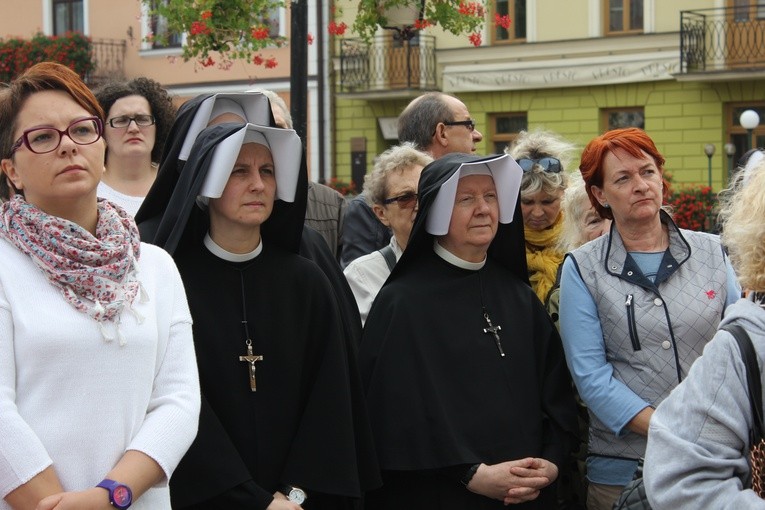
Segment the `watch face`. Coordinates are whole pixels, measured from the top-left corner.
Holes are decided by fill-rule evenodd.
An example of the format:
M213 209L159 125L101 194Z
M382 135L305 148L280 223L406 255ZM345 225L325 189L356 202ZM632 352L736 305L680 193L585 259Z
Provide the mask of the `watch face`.
M306 499L305 492L300 489L296 488L292 488L289 493L288 498L291 501L298 504L302 504Z
M112 496L115 504L122 508L126 508L130 505L131 501L131 494L129 489L125 485L121 485L116 487L113 491Z

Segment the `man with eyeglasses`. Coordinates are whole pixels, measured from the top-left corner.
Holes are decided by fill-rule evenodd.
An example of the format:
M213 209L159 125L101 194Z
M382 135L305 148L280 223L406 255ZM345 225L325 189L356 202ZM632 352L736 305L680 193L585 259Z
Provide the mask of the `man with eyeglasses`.
M476 125L464 103L454 96L439 92L430 92L413 99L398 117L398 130L399 142L413 142L422 150L429 153L433 158L437 159L447 154L456 152L470 154L476 152L478 143L483 139L482 133L476 129Z
M439 92L430 92L417 97L400 114L398 122L398 135L400 143L411 142L420 150L437 159L447 154L457 152L469 154L476 152L477 145L483 138L481 132L475 129L476 125L464 103L454 96ZM344 269L353 259L382 248L387 245L390 235L377 220L362 193L350 201L346 212L345 223L344 244L346 252L341 256L341 265Z

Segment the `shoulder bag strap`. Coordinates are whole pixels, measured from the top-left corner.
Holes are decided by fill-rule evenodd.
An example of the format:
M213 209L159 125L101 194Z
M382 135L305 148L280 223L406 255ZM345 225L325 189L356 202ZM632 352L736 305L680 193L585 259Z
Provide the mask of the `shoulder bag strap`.
M388 245L379 250L378 250L383 256L390 271L392 271L396 263L396 257L394 252L392 248Z
M744 328L738 325L732 324L728 324L720 328L732 334L737 342L743 360L746 368L746 374L749 391L749 398L753 416L753 428L750 439L752 445L757 444L763 437L763 424L762 391L759 366L755 350L748 334Z

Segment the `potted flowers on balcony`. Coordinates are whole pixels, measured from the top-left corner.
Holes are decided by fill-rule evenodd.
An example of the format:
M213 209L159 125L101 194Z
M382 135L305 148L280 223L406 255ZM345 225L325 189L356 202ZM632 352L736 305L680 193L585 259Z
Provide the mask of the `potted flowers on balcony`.
M378 28L394 28L406 38L421 30L436 26L449 33L456 35L467 35L471 43L478 47L481 43L481 28L486 21L487 8L485 0L470 1L464 0L359 0L357 14L352 26L353 31L366 41L371 41ZM508 29L511 21L509 17L496 14L494 24Z

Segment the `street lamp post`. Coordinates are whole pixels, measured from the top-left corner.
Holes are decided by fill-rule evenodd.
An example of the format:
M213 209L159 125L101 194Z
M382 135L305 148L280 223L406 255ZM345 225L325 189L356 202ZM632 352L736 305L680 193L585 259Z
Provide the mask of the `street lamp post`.
M733 160L736 150L735 144L729 142L724 145L724 149L728 159L728 182L729 184L732 177L733 167Z
M716 149L715 145L710 143L705 145L704 151L708 159L708 184L711 189L712 186L712 158L714 154Z
M747 130L747 151L753 148L754 145L752 139L753 131L759 124L760 118L757 112L751 109L748 109L741 113L739 120L741 126Z

